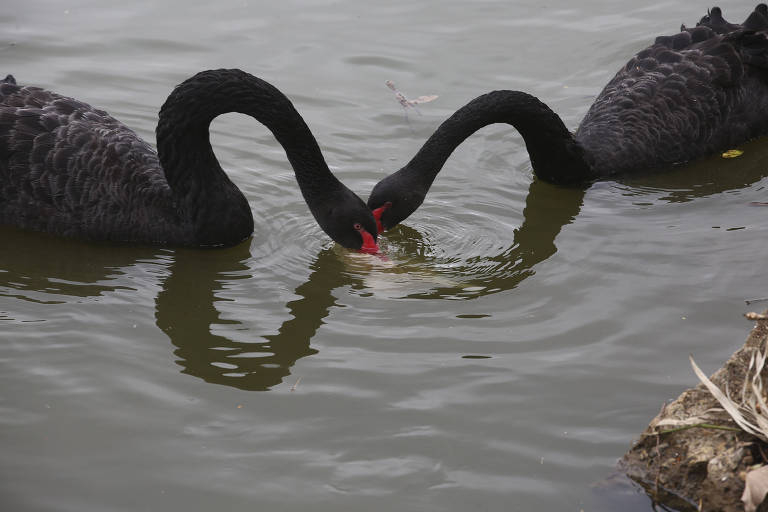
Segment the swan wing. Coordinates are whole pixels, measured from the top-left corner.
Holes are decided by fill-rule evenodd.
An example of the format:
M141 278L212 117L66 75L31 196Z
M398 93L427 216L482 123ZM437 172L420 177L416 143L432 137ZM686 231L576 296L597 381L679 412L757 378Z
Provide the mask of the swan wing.
M37 87L21 87L11 78L0 82L0 223L76 237L120 240L138 220L134 217L152 215L152 204L163 204L157 197L163 195L167 203L169 191L154 150L131 130L105 112L82 102ZM135 189L136 193L123 194L125 188ZM145 207L137 207L137 200Z
M588 112L574 136L586 149L598 174L604 176L625 172L631 168L656 168L686 162L698 157L728 149L747 140L768 133L768 85L765 70L768 66L768 40L765 33L740 27L721 34L704 25L669 36L658 37L653 45L640 52L627 63L606 86Z

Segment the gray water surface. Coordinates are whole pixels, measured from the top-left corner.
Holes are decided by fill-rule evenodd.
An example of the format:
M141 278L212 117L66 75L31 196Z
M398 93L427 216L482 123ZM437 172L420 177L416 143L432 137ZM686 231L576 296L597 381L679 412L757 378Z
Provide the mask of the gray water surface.
M420 210L380 241L387 260L351 253L334 245L312 220L282 149L264 127L244 116L226 115L213 122L212 141L223 166L251 203L258 227L250 242L223 250L196 250L83 243L2 227L0 237L0 505L13 511L262 510L299 511L652 510L646 494L613 475L615 463L664 402L696 383L687 355L711 372L739 347L749 330L744 299L767 296L765 244L768 209L748 206L751 201L767 201L768 151L765 140L746 144L741 159L714 158L658 175L598 183L585 190L562 189L534 180L521 136L508 126L486 127L455 151ZM0 71L104 108L153 143L157 111L172 87L201 69L237 66L269 81L288 95L315 134L334 173L365 199L376 181L405 164L442 120L473 97L493 89L521 89L539 96L574 129L602 87L629 57L660 36L696 22L710 6L688 2L548 2L253 1L108 3L82 0L67 2L33 0L0 6ZM440 95L406 116L383 81L392 79L407 96ZM740 1L724 5L726 17L739 22L755 5Z

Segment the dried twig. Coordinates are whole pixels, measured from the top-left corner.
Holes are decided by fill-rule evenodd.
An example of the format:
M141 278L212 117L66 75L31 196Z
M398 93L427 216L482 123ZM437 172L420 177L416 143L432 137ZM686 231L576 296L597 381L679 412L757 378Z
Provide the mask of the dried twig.
M712 424L704 423L697 423L699 424L688 425L676 428L652 433L651 435L655 435L660 436L660 435L672 433L686 430L694 428L701 428L718 430L733 431L738 432L742 429L721 425Z
M658 496L659 492L659 486L661 469L662 461L660 449L660 436L657 436L656 439L657 464L657 471L655 479L655 495Z
M725 393L721 390L706 376L696 364L691 355L689 358L694 371L704 385L723 407L737 425L744 431L757 437L763 441L768 443L768 405L764 397L762 374L768 357L768 352L764 352L762 346L757 346L754 350L745 373L741 395L736 402L731 398L726 384ZM755 313L747 313L746 317L753 320L761 320L768 319L768 316Z

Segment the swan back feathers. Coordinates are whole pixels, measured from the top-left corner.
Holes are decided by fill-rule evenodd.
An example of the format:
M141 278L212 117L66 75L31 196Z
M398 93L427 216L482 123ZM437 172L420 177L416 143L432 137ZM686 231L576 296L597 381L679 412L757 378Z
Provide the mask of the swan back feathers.
M656 168L681 163L728 148L768 132L768 73L768 40L765 33L724 22L720 9L714 8L694 29L684 29L676 35L658 37L653 45L640 52L627 63L605 87L589 110L575 134L576 139L585 149L593 169L598 177ZM757 9L747 20L754 26L768 29L768 18Z
M171 213L163 206L169 203L170 193L154 150L131 130L105 112L82 102L35 87L20 87L12 77L0 83L0 222L24 228L90 239L132 240L131 232L137 223L152 226L151 218L157 219L161 208L165 217ZM149 239L161 236L163 223L160 219L150 231ZM127 187L135 188L145 193L128 195L121 192Z

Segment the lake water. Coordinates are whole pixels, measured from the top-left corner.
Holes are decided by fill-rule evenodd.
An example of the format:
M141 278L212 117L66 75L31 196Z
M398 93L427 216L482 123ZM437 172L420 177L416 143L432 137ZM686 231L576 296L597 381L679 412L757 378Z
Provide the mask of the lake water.
M452 155L421 209L381 241L387 261L337 248L314 222L301 197L282 149L264 127L244 116L226 115L214 122L211 139L223 166L251 202L257 226L252 240L231 249L200 250L89 244L0 227L0 502L4 511L282 511L653 510L646 494L614 475L615 464L663 403L696 383L687 355L711 373L742 343L751 326L741 314L761 307L743 300L768 296L767 210L748 203L768 200L768 143L747 143L740 159L713 158L661 175L598 183L585 190L564 190L534 180L523 141L510 126L486 127ZM376 181L406 163L442 120L473 97L493 89L519 89L538 95L574 129L596 95L625 61L655 38L699 19L709 5L683 2L578 1L389 2L315 1L128 2L30 0L0 7L0 69L23 83L47 87L104 108L153 143L157 111L172 87L201 69L236 66L268 80L288 95L315 134L334 173L365 199ZM435 93L440 98L406 115L384 81L391 80L409 97ZM741 21L755 4L738 0L725 6L726 18Z

